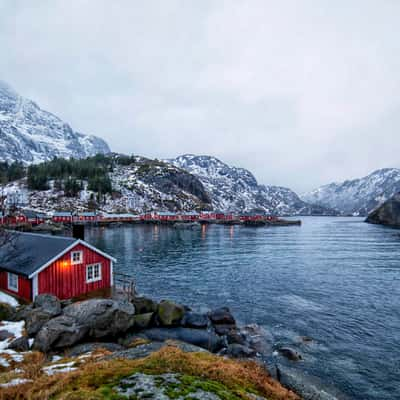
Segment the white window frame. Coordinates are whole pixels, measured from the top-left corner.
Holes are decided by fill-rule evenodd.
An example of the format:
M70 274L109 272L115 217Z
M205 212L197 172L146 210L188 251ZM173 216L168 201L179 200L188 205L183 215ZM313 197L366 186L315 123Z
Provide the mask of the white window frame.
M71 264L73 265L82 264L83 262L83 251L79 250L81 251L72 251L71 254ZM74 260L74 256L75 254L79 254L79 260Z
M18 292L19 288L19 276L16 274L8 272L7 279L7 286L9 290L16 292ZM12 278L16 278L16 284L14 287L10 281L11 279L10 280L11 276Z
M95 264L90 264L86 265L86 283L90 283L100 281L102 280L102 264L100 263L93 263ZM95 271L99 272L98 273L98 276L95 276ZM90 272L91 269L91 274Z

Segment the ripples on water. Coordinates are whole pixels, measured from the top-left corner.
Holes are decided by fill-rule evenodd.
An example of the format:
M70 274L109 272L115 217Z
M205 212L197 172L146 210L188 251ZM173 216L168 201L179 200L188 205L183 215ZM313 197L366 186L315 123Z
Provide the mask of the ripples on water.
M400 231L364 224L360 218L303 218L303 225L299 227L252 228L210 225L197 230L179 230L161 226L137 226L108 229L95 228L88 232L88 240L118 258L117 271L131 274L135 277L139 291L159 299L168 298L188 304L210 307L228 305L242 323L256 322L271 330L277 342L289 344L298 342L299 336L311 336L315 341L314 345L300 347L305 359L301 368L324 381L337 387L351 398L366 400L400 399Z

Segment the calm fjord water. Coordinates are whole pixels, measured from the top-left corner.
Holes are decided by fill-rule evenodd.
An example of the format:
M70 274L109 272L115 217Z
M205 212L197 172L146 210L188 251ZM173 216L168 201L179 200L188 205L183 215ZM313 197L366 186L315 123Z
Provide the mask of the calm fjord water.
M212 225L199 230L180 230L160 226L137 226L108 229L94 228L87 233L89 241L119 259L115 270L135 276L139 292L159 299L168 298L190 305L229 306L242 323L258 323L272 333L276 342L296 346L299 336L309 336L315 340L314 344L298 347L304 356L300 369L339 389L350 398L366 400L400 399L400 231L366 224L357 218L306 217L301 227L251 228Z

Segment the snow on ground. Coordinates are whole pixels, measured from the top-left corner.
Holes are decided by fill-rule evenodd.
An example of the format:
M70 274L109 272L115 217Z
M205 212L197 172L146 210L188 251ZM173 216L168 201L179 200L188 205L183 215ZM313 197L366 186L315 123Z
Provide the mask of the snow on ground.
M75 363L73 360L72 362L57 364L52 365L45 367L42 369L44 373L50 376L59 373L63 373L73 371L78 369L74 367Z
M31 382L33 381L29 379L16 378L6 383L0 384L0 387L8 387L15 386L26 383Z
M0 303L4 303L8 304L13 307L17 307L19 304L17 300L13 297L1 291L0 292Z
M19 353L15 351L8 348L11 342L19 337L23 336L23 334L25 323L24 321L10 322L12 321L0 321L0 330L4 330L14 335L0 342L0 366L6 367L10 367L10 360L17 362L22 362L24 358L24 353Z

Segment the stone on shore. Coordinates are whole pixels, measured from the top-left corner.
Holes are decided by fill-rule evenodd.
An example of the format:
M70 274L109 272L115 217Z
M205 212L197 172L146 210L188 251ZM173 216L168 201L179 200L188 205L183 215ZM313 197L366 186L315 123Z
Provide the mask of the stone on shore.
M231 325L236 325L236 322L232 314L229 309L229 308L225 307L222 307L217 309L213 310L209 313L209 317L213 324L216 325L222 325L226 326Z
M153 313L157 311L158 305L155 301L149 298L142 296L138 297L134 297L132 301L131 301L135 308L137 314L142 314Z
M0 321L5 320L12 320L14 317L16 312L14 308L10 305L9 304L0 302Z
M210 321L207 315L206 314L188 311L189 312L186 312L182 320L182 325L186 327L202 329L203 328L207 328L208 325Z
M111 352L115 352L119 351L124 350L124 347L116 343L108 342L92 342L88 343L84 343L76 345L67 351L68 357L74 357L93 352L100 349L105 350Z
M167 300L164 300L159 303L157 313L158 319L161 325L168 326L179 325L184 315L185 311L184 306L175 303Z
M226 349L226 354L231 357L236 358L250 358L256 356L256 351L253 349L247 346L239 344L229 344L227 348Z
M77 343L84 338L88 331L88 326L79 325L74 318L64 315L53 318L47 322L40 330L36 336L33 345L33 349L40 351L45 353L52 349L58 349L71 346Z
M41 309L52 317L53 317L57 316L61 314L61 305L60 301L56 296L49 294L41 294L37 296L36 297L33 303L33 307L34 309L39 308Z
M225 342L223 338L219 337L214 333L206 330L180 327L175 327L173 328L155 328L149 329L144 332L147 338L153 341L157 341L176 340L188 343L202 348L212 352L215 352L224 347Z
M154 314L153 312L149 312L149 313L140 314L136 314L133 319L133 326L137 329L145 329L151 326L152 323L154 318Z
M88 336L94 338L99 338L116 335L125 332L134 325L134 319L135 309L132 304L127 302L108 299L92 299L90 300L78 302L66 307L63 312L65 316L70 317L75 321L77 325L87 328Z

